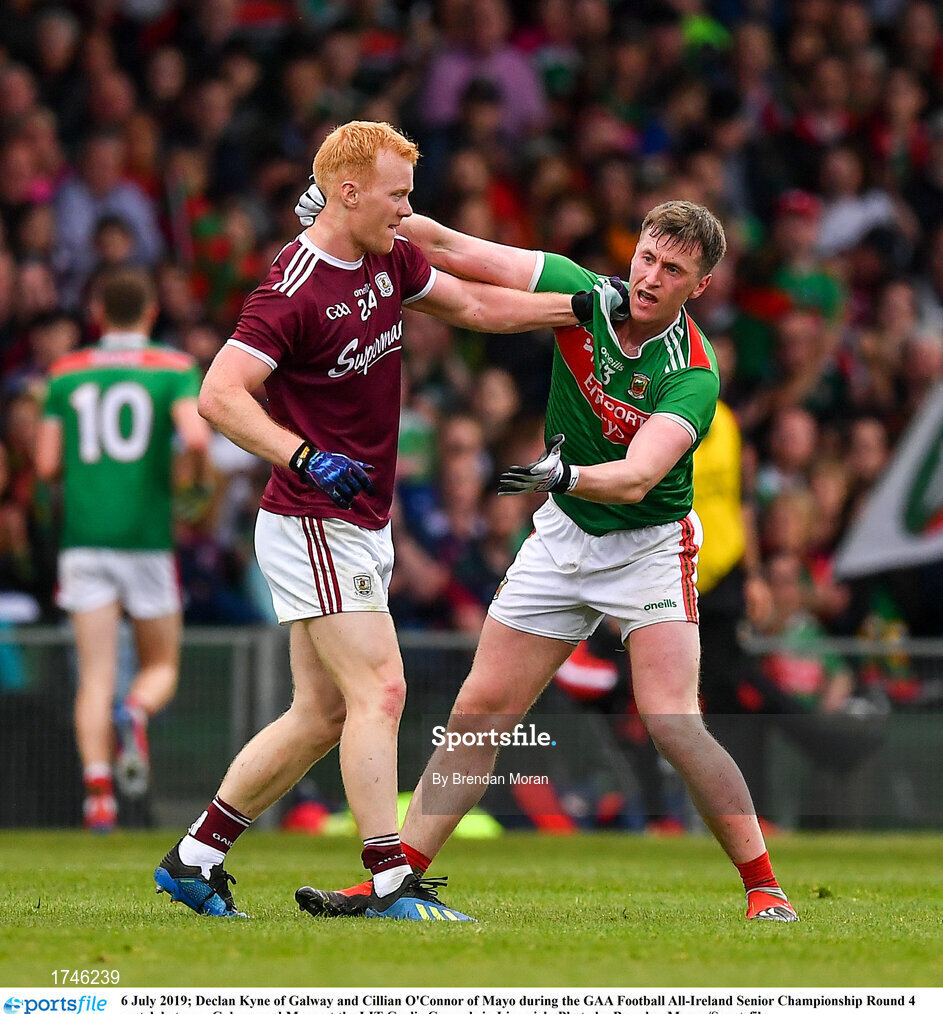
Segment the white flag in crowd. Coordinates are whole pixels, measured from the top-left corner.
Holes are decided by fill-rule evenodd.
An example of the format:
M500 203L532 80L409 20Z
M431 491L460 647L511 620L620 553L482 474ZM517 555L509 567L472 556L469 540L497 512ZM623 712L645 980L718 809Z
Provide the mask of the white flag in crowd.
M943 557L943 384L939 384L932 392L904 435L886 472L877 485L860 517L853 525L840 546L836 556L835 573L838 578L858 577L885 570L923 564Z

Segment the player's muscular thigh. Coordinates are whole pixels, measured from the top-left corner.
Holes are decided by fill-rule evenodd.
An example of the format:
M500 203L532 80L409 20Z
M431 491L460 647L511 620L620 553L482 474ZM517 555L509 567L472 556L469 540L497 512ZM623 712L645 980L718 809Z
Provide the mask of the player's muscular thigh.
M452 715L485 715L496 714L518 717L529 709L559 667L572 651L573 646L565 642L517 631L488 616L483 628L478 650L470 673L458 694Z

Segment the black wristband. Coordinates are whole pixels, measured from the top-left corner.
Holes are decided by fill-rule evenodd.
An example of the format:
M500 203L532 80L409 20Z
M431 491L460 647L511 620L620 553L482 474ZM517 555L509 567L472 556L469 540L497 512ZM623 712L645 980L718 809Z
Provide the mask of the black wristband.
M579 323L591 321L593 317L593 294L591 290L577 292L571 298L571 307L574 315Z
M307 441L303 441L302 443L294 453L289 461L289 468L293 471L300 475L304 474L310 456L318 449Z
M564 493L569 491L572 475L571 466L561 461L560 463L562 470L560 478L555 481L549 488L548 492L560 493Z

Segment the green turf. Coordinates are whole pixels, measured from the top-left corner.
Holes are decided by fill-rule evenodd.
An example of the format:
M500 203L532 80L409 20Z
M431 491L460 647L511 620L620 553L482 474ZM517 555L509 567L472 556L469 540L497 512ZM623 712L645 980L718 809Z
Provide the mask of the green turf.
M300 883L339 887L357 874L357 842L251 832L242 840L228 865L239 880L234 896L252 920L202 918L154 893L150 871L171 842L167 834L123 832L103 839L72 832L0 832L0 985L52 986L54 968L118 968L122 986L284 986L537 985L938 986L943 984L943 839L939 836L785 835L772 842L776 871L802 917L798 925L746 923L737 874L708 837L657 839L634 835L597 835L562 839L513 834L492 842L452 842L434 871L453 874L444 899L480 919L476 925L314 919L297 911L291 896Z

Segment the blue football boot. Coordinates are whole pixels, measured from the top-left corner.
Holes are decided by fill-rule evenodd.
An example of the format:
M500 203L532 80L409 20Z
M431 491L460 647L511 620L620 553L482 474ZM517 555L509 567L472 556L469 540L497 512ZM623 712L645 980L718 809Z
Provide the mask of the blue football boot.
M398 889L392 893L381 898L372 893L362 914L369 918L383 918L420 921L477 921L471 917L443 905L438 899L437 890L447 885L447 877L419 879L415 874L409 874Z
M169 893L172 902L181 902L198 914L210 916L247 918L246 914L237 910L228 883L236 883L235 878L226 872L221 864L211 867L208 879L204 876L200 867L185 865L179 857L179 842L167 853L154 873L157 893Z

